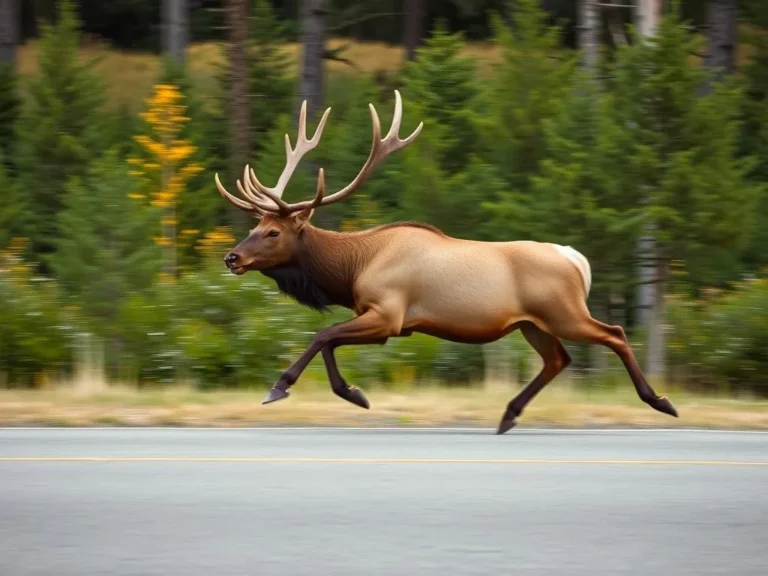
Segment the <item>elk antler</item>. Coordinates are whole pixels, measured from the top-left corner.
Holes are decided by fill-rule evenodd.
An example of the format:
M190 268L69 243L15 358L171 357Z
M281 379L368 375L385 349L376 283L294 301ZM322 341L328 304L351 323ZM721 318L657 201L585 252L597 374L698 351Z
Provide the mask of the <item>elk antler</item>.
M218 190L224 197L236 206L251 213L263 214L267 212L279 213L285 215L289 214L293 211L281 198L287 184L303 156L316 147L319 141L331 108L327 108L311 140L307 140L306 129L306 100L304 100L301 107L299 122L298 136L296 147L292 149L289 135L285 134L286 158L286 165L275 186L270 188L263 185L258 179L253 171L246 165L243 176L244 188L239 179L236 183L238 189L246 201L241 200L228 192L220 182L218 174L214 175ZM319 184L318 194L322 196L320 188Z
M370 153L364 165L352 182L342 189L324 198L324 180L322 168L319 173L317 193L314 199L291 204L284 202L281 198L287 183L304 154L315 148L318 143L330 109L326 110L312 139L307 142L306 135L306 100L302 105L299 123L299 138L295 149L291 149L289 137L286 133L286 166L274 188L268 188L259 181L253 170L246 166L244 174L245 188L237 181L238 188L247 201L240 200L227 192L220 183L216 174L216 182L220 193L232 203L245 210L262 214L268 212L286 215L306 209L331 204L339 201L355 192L368 178L376 166L390 154L403 148L415 140L424 125L421 121L412 134L405 139L400 139L399 130L402 117L402 103L399 91L395 90L396 103L391 128L383 140L380 136L381 130L379 118L374 106L369 104L373 127L373 139Z

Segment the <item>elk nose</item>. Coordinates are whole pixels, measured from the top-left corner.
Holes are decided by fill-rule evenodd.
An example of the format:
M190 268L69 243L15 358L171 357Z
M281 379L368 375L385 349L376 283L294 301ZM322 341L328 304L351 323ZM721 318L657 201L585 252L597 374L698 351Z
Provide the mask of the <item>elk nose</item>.
M234 264L238 260L239 256L235 253L230 252L224 257L224 261L227 266L230 266Z

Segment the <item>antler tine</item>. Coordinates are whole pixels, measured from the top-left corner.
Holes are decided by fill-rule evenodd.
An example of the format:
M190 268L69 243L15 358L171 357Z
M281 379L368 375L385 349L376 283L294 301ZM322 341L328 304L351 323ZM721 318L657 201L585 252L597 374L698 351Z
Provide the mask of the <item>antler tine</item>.
M363 167L353 181L344 188L323 199L320 205L327 205L341 200L358 189L360 185L366 181L375 167L390 154L405 147L415 140L424 126L421 121L414 132L405 139L401 139L398 134L402 117L402 103L399 91L395 89L395 109L391 127L384 139L380 139L380 123L378 115L373 104L369 104L373 126L373 140L370 153ZM290 205L292 210L296 209L294 205Z
M257 205L246 202L230 194L222 185L219 178L218 173L215 173L215 180L218 190L222 196L234 205L241 209L250 213L256 213L262 216L263 210Z
M273 200L281 212L293 211L293 206L282 202L278 202L282 195L288 182L303 156L316 147L319 142L331 109L330 107L326 109L312 138L308 140L306 132L306 109L307 103L305 99L301 106L296 147L292 148L289 135L285 134L286 160L286 165L275 186L267 187L260 182L254 172L250 169L250 183L256 191ZM276 211L273 207L270 211Z
M274 212L279 209L276 206L263 202L263 200L253 195L250 190L246 190L238 179L236 182L237 187L240 192L246 199L250 204L256 207L263 212ZM246 188L248 185L246 182Z
M250 176L254 171L246 164L243 175L243 181L245 185L245 189L241 191L246 198L252 202L260 205L265 209L275 212L279 212L283 213L288 209L288 205L279 197L275 195L270 191L262 191L257 189L254 185ZM275 204L271 205L266 202L262 206L261 202L270 200Z
M353 193L361 184L365 182L374 168L388 155L408 145L415 140L423 127L423 122L420 123L411 135L404 139L399 138L398 134L402 117L402 103L399 91L395 90L395 108L392 124L385 138L381 140L381 127L379 118L375 107L369 103L369 108L372 120L372 129L373 135L371 149L367 160L355 179L346 187L327 197L323 197L288 205L288 210L293 213L307 208L327 205L338 201ZM322 183L318 182L319 188Z
M324 171L321 166L318 173L318 178L316 196L314 200L312 205L313 207L321 205L324 195L325 187L324 175Z
M399 138L399 131L402 119L402 100L399 91L395 90L395 107L391 126L386 136L381 139L381 124L375 107L368 103L372 121L372 142L369 155L365 163L352 182L342 189L327 197L324 196L325 186L323 168L319 171L316 197L312 200L291 204L285 202L281 198L287 183L303 155L315 148L319 142L331 108L327 108L320 121L312 139L308 140L306 133L306 99L302 104L300 114L296 147L292 148L289 135L285 134L286 156L286 165L275 187L266 187L258 179L254 171L247 165L244 174L245 188L237 181L238 187L243 195L251 202L251 206L229 194L216 179L220 192L229 200L245 210L278 213L284 215L310 208L331 204L341 200L354 192L367 180L374 168L390 154L405 147L415 140L423 128L423 122L405 139ZM267 199L271 200L270 204L264 203Z

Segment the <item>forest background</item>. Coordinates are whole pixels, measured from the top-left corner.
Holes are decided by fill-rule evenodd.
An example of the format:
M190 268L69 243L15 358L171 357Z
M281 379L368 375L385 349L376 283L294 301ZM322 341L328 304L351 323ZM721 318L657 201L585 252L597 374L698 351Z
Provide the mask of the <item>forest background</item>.
M272 281L253 273L239 278L226 273L221 258L254 224L215 191L214 172L230 188L248 163L267 184L275 180L284 164L283 133L294 138L298 106L307 99L311 131L324 107L333 107L322 143L298 171L285 194L290 200L313 195L316 168L323 165L329 190L347 184L363 164L371 146L370 101L388 126L397 88L404 97L403 135L423 121L426 127L413 145L386 161L356 196L315 213L314 225L348 231L402 219L426 221L455 236L485 240L532 239L574 245L590 259L594 281L588 304L596 318L624 326L649 378L697 403L713 397L767 411L768 384L768 4L759 0L474 0L113 0L0 0L0 390L0 418L11 420L61 386L103 399L120 386L120 403L184 388L173 402L211 403L210 395L230 392L251 410L266 389L323 326L349 318L349 311L317 314L278 294ZM442 398L508 397L539 370L539 359L518 334L487 346L463 345L417 335L381 346L341 347L338 361L349 382L383 391L431 390L424 411L437 410ZM623 366L607 349L567 343L575 362L566 374L568 402L599 402L609 393L638 404ZM331 396L321 360L316 359L298 385Z

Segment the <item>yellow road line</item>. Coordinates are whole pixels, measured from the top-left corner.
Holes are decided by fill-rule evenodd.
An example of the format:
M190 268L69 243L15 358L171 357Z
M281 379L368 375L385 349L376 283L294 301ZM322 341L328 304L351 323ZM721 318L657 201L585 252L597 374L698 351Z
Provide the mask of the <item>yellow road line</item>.
M0 462L82 462L105 463L180 463L184 462L199 463L327 463L342 464L505 464L512 465L535 464L565 464L610 465L715 466L737 466L768 467L768 461L689 460L642 460L606 459L482 459L424 458L348 457L196 457L119 457L63 456L61 457L0 457Z

